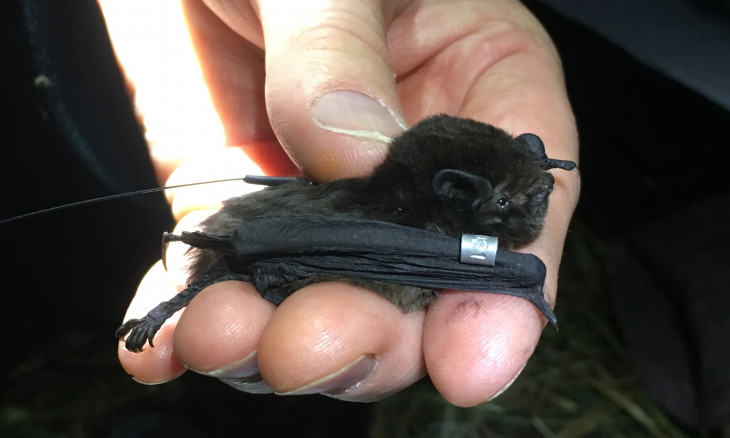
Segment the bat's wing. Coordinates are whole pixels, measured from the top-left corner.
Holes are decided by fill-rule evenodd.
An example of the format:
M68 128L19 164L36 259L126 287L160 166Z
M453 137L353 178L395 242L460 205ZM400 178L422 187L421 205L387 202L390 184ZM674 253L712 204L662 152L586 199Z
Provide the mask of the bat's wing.
M286 285L319 274L324 274L437 289L455 289L487 292L519 296L532 302L552 324L557 325L556 317L542 295L546 269L541 260L534 255L497 250L494 266L474 265L460 262L461 243L458 239L434 232L384 222L335 216L331 217L277 217L254 220L238 228L232 236L215 236L199 232L183 233L178 236L168 235L167 240L181 241L195 247L215 250L227 255L201 277L172 299L159 305L143 318L128 321L115 332L120 339L127 335L126 346L129 351L140 351L146 342L150 342L163 323L176 311L186 306L199 291L211 284L232 279L251 281L265 299L278 304L287 297Z
M255 220L239 228L233 235L231 242L236 259L242 263L257 289L270 301L278 303L286 297L279 291L281 287L297 279L306 278L316 274L327 274L437 289L455 289L487 292L519 296L532 302L553 325L557 323L556 317L544 298L543 291L546 269L541 260L534 255L498 250L494 266L473 265L460 262L461 243L458 239L434 232L384 222L335 216L303 218L281 217Z
M542 294L545 280L545 265L534 255L498 250L494 266L473 265L460 262L461 242L457 239L438 233L385 222L338 217L316 218L293 218L281 217L255 220L236 230L231 243L236 256L245 266L257 289L270 301L279 302L286 297L279 294L279 288L295 279L304 278L316 274L327 274L437 289L457 289L496 293L518 296L531 301L554 325L558 322Z

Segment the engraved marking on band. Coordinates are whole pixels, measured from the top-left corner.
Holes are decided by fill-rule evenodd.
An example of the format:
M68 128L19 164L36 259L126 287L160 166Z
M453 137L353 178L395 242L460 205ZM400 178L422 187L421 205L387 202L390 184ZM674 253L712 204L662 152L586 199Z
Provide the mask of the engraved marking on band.
M460 262L462 263L479 265L494 266L498 247L498 237L469 234L463 234L461 240L461 245Z

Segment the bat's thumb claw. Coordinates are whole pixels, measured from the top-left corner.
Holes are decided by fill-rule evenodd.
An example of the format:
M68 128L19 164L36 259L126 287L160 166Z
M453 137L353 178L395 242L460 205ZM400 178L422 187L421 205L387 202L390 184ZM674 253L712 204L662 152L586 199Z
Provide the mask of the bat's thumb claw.
M533 301L533 303L548 321L554 326L557 331L558 329L558 322L557 318L549 304L543 299Z

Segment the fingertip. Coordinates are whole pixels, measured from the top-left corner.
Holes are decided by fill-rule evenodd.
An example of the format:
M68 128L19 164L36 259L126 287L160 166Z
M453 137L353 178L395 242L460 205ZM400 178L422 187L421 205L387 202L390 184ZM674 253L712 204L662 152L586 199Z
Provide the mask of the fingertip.
M257 348L259 339L269 319L277 307L273 304L264 300L251 284L238 281L226 281L209 286L199 293L190 303L181 317L176 329L173 343L175 351L180 361L189 369L210 374L239 362L250 356Z
M259 346L259 364L262 376L277 392L294 394L313 393L327 393L339 399L362 401L374 400L410 385L425 374L421 345L422 312L404 313L398 308L374 292L348 284L332 282L315 284L297 291L281 304L267 326Z
M365 175L381 162L387 152L389 139L401 132L405 126L389 55L381 2L372 1L351 3L324 2L315 6L294 0L260 4L260 14L266 40L266 101L272 127L288 154L307 175L318 181Z
M259 361L265 379L279 392L288 392L313 381L319 380L324 375L332 374L364 354L373 354L380 349L381 339L372 335L380 331L377 322L383 314L380 309L379 297L367 296L370 292L354 286L338 283L318 283L299 290L282 302L270 321L262 337L259 352ZM350 342L356 337L357 342Z
M434 385L449 402L462 407L473 406L490 400L511 384L522 369L534 350L544 325L539 313L529 301L520 298L503 295L456 291L444 293L429 309L424 324L424 355L429 374Z
M378 90L371 94L360 91L364 86L355 83L331 84L320 90L314 90L310 96L301 96L300 102L292 101L292 93L286 93L287 102L277 103L282 98L272 94L270 108L272 124L287 152L305 174L317 181L323 182L345 177L358 177L370 174L374 168L382 162L387 154L390 141L406 129L406 124L399 115L400 111L376 96L391 94L393 90ZM389 103L397 105L397 98Z
M169 324L162 327L154 339L155 347L145 346L141 352L137 353L128 351L124 346L124 342L120 341L118 348L118 358L123 369L137 382L150 385L164 383L179 377L187 370L176 357L172 343L172 334L174 330L174 324Z

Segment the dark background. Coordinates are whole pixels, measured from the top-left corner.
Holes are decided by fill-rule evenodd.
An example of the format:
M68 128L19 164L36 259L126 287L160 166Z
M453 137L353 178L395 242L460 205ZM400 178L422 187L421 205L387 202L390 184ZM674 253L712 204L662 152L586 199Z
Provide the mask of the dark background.
M604 287L615 310L608 318L619 329L640 383L674 422L686 432L717 436L730 419L730 361L725 334L728 330L730 252L727 148L730 117L728 111L642 63L583 26L567 20L535 0L526 2L548 28L563 58L568 88L580 129L583 196L576 217L577 229L588 230L597 242L619 242L619 252L597 249ZM112 336L143 273L159 255L159 236L172 222L162 196L154 195L71 209L0 225L0 246L2 253L2 384L0 406L0 436L227 436L244 430L253 435L330 436L364 436L376 406L338 402L322 397L286 398L240 394L221 384L187 373L183 379L155 388L131 383L116 362L116 339ZM0 219L69 202L156 185L141 134L94 1L4 1L0 15L3 101ZM50 87L35 83L41 74L50 80Z

